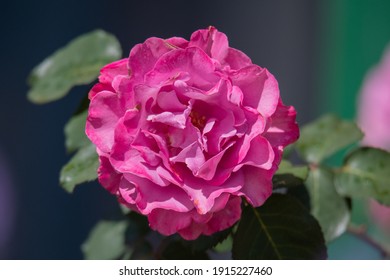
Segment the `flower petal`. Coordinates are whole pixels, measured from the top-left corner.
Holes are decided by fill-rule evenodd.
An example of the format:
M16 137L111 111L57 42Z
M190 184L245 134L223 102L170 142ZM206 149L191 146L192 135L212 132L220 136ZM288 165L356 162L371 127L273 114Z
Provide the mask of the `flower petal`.
M148 39L142 44L138 44L131 50L128 62L128 66L131 72L132 77L137 80L143 81L145 74L151 70L152 70L157 60L164 54L173 50L171 45L166 43L163 39L153 37Z
M178 231L183 238L187 240L193 240L199 237L201 234L208 235L224 230L232 226L240 219L241 213L241 199L238 197L231 197L223 209L214 213L207 223L197 223L193 222L190 226Z
M181 73L191 73L190 80L190 85L196 85L196 87L203 90L207 90L213 87L214 85L219 79L218 75L214 71L215 68L213 63L209 56L200 49L195 47L189 47L191 48L173 50L160 57L154 66L153 70L148 73L145 78L147 84L159 84L174 81L177 76Z
M265 117L271 116L275 111L277 107L279 99L279 90L277 81L271 73L269 73L267 69L254 65L252 65L241 69L232 75L233 85L238 86L243 93L243 105L257 109L258 112Z
M266 170L258 168L252 166L244 165L239 171L243 173L245 180L243 186L241 190L235 193L236 195L240 195L244 196L249 203L254 207L258 207L262 205L268 198L272 193L272 189L273 187L272 182L272 178L275 170Z
M106 153L110 151L114 142L114 129L118 121L123 115L125 112L124 104L118 98L117 94L109 91L104 91L93 97L90 103L86 126L86 133L90 140L101 150Z
M284 147L296 141L299 137L299 130L298 126L296 122L296 113L295 109L291 106L284 106L280 100L277 109L270 119L270 126L267 131L264 135L268 140L272 146L280 146Z

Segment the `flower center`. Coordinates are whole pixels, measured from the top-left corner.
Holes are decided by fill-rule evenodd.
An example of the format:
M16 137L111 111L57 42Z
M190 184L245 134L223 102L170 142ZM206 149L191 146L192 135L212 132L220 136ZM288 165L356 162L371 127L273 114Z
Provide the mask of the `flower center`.
M198 112L192 110L189 116L191 120L191 123L196 127L201 130L205 127L206 122L206 118L205 116L201 116Z

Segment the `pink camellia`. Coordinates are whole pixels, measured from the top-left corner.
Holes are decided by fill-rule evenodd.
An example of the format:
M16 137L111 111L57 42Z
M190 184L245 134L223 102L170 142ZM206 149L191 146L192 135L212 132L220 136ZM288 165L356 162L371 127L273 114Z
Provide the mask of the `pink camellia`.
M165 235L177 233L187 240L196 239L200 234L208 235L228 228L240 219L242 196L253 206L261 206L272 193L272 177L278 167L284 147L298 139L299 131L295 121L296 113L294 108L285 106L280 99L277 81L266 69L253 64L245 54L229 46L227 36L212 27L194 32L190 40L174 37L168 39L150 38L132 49L128 58L111 63L102 69L98 82L89 93L90 104L85 133L96 146L100 161L98 173L100 183L109 191L117 196L120 202L136 212L147 216L151 228Z
M388 49L385 53L380 64L371 70L366 76L360 95L358 110L358 122L365 134L363 141L362 141L364 145L372 146L390 151L390 131L389 127L390 113L390 45ZM369 210L376 223L385 231L390 234L390 208L380 204L372 199L369 204Z

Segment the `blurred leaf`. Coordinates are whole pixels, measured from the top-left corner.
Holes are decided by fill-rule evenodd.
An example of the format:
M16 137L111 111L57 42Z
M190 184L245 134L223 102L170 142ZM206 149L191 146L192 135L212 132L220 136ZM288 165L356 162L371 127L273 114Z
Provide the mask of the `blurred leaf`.
M74 115L78 115L88 110L90 102L89 97L89 88L88 90L82 99L77 108L75 112L74 111Z
M290 161L286 160L282 160L276 173L274 174L278 175L285 174L290 174L294 176L303 180L307 180L306 179L308 175L308 167L306 166L299 166L293 165Z
M273 194L261 207L255 208L248 206L243 209L242 217L233 241L233 259L325 259L327 255L325 243L320 227L316 219L310 215L309 211L297 200L289 195Z
M62 169L60 173L60 183L65 190L69 192L73 191L76 185L89 181L95 180L97 177L97 171L99 163L98 157L95 146L91 142L90 144L81 148Z
M125 232L127 225L127 221L101 221L93 228L89 235L87 239L82 245L82 250L84 254L85 259L101 259L103 260L116 259L126 252L127 249L125 245Z
M363 136L363 134L354 122L342 120L333 115L326 115L302 128L300 138L296 144L297 150L305 160L311 163L319 163L323 160L332 155L341 149L360 140Z
M293 144L291 144L285 147L282 155L282 158L287 160L288 159L290 158L295 148L295 143Z
M31 88L28 94L28 99L32 102L41 104L57 100L65 96L73 86L78 85L89 84L98 77L100 69L106 64L119 59L122 51L119 43L114 36L101 30L96 30L80 36L71 41L68 45L58 50L33 69L29 77L29 83Z
M214 235L208 236L202 235L197 238L196 240L188 241L182 240L186 247L187 246L194 252L205 251L212 248L227 238L230 234L232 230L233 226L227 229L213 234Z
M307 188L308 188L311 200L311 213L319 222L323 231L325 239L328 242L338 237L346 231L350 218L350 210L349 212L347 201L339 195L335 189L333 181L333 173L325 168L317 167L319 168L313 168L310 172L306 184Z
M122 204L119 204L119 207L121 211L124 215L127 215L131 213L132 211L131 209L126 206Z
M365 147L357 149L347 156L340 171L336 173L335 180L335 186L339 193L346 196L366 198L371 197L383 204L390 205L390 153L386 151L373 148Z
M219 253L224 253L232 250L233 239L232 235L229 235L226 239L219 243L215 246L214 250Z
M89 144L90 144L90 140L87 137L85 133L85 128L87 115L88 111L84 111L84 112L72 117L65 126L64 133L65 131L65 145L67 149L68 152L72 152L76 150Z

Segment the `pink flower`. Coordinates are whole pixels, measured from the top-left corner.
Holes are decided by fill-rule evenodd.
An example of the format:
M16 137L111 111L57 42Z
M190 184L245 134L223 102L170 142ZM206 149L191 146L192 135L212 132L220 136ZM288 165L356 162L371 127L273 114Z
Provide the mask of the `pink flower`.
M227 36L211 27L192 34L190 41L176 37L167 39L151 38L133 48L128 58L109 64L102 69L99 81L90 92L90 104L85 133L96 146L100 158L99 181L109 191L117 196L119 201L131 209L147 216L151 228L165 235L178 233L185 239L196 239L200 234L209 235L230 227L240 219L242 196L253 206L261 206L272 193L272 177L278 167L284 147L298 139L299 131L295 119L296 113L293 107L284 106L280 98L277 80L265 69L253 64L245 54L228 46Z
M362 144L390 150L390 131L389 127L390 113L390 46L386 53L385 53L381 63L367 74L361 91L358 110L358 122L365 134Z

